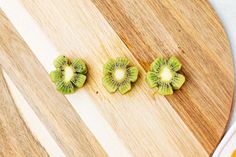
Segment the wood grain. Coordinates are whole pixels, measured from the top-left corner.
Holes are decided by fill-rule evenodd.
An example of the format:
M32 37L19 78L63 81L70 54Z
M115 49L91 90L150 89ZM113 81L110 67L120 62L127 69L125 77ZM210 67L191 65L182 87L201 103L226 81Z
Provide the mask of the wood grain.
M211 154L221 138L227 123L230 113L234 87L233 66L230 48L226 35L217 17L208 2L203 0L198 1L166 0L168 1L146 0L141 0L138 2L134 0L122 0L118 1L114 0L92 0L106 18L113 28L128 47L134 56L139 62L145 70L148 70L150 63L158 56L165 56L176 55L183 62L183 72L187 78L187 83L181 92L177 92L172 96L168 96L167 99L184 121L191 129L200 142L203 144L207 151Z
M29 130L17 108L12 98L2 73L2 70L0 69L0 103L0 156L3 157L14 157L12 156L19 157L27 156L36 157L47 157L48 155L46 151L45 150L33 136L30 130Z
M87 60L90 65L98 65L94 68L90 67L89 79L86 87L88 94L93 96L103 114L120 137L136 156L149 156L156 154L161 156L182 155L193 155L196 148L187 148L191 143L197 139L203 146L206 151L211 154L222 136L229 116L231 105L233 89L233 84L232 61L229 46L224 32L220 24L217 25L219 33L223 33L221 37L224 42L222 46L216 45L220 50L211 49L205 41L205 36L200 36L189 20L186 22L179 17L172 17L167 8L164 13L162 7L166 8L167 3L153 3L156 1L141 1L137 3L130 1L94 1L97 6L120 37L124 43L120 39L114 31L113 31L100 13L90 2L77 0L69 2L53 0L52 2L38 1L30 2L22 0L25 7L38 23L58 49L60 53L65 54L72 57L79 56ZM187 76L188 80L183 89L166 98L157 96L153 97L144 80L145 71L156 56L162 56L177 55L183 63L183 73ZM102 66L109 57L124 56L128 56L134 64L139 65L141 73L140 79L135 86L132 92L122 97L118 94L108 95L101 84ZM221 57L219 51L224 50L227 54ZM186 128L185 123L189 127L190 131ZM173 144L169 147L168 141ZM129 36L124 41L125 35ZM181 145L188 142L189 145ZM168 20L164 21L166 15ZM175 18L180 18L180 22ZM159 143L161 138L163 143ZM98 90L99 95L95 94ZM140 143L146 143L141 146ZM211 10L210 14L214 14ZM218 40L215 44L219 44ZM174 108L178 114L172 109ZM179 116L183 119L183 123ZM126 46L131 50L129 51Z
M169 0L165 1L151 0L118 0L69 0L36 0L32 1L24 0L18 0L34 19L43 32L59 52L47 52L55 54L62 54L72 57L80 57L86 60L89 69L88 80L84 88L76 92L78 97L86 96L93 99L90 104L98 109L108 123L133 156L141 157L145 156L182 156L201 157L210 156L221 138L228 120L230 112L234 86L232 58L228 41L223 29L217 17L208 2L202 0L194 1ZM0 29L0 62L37 114L45 124L51 134L63 150L67 156L106 156L103 150L108 150L109 148L101 148L89 131L76 112L62 95L58 94L50 82L48 75L43 68L49 70L45 63L44 58L36 58L16 32L2 14ZM186 76L187 81L181 90L177 91L174 95L165 97L154 95L145 82L145 75L151 62L158 56L170 56L175 54L183 64L182 72ZM131 60L132 64L137 65L140 71L140 76L132 91L123 96L117 93L111 95L103 87L101 82L103 65L110 57L125 56ZM43 47L42 41L37 44Z
M88 157L97 156L107 156L103 149L81 120L77 113L68 102L65 97L57 92L49 79L48 74L43 68L39 62L8 20L2 11L0 11L0 53L0 62L8 75L9 75L19 90L27 101L31 106L37 115L47 128L49 132L54 139L63 151L66 156L90 156ZM0 132L1 136L4 136L4 132ZM3 128L9 131L11 129ZM14 121L10 124L13 125ZM21 139L18 139L20 143Z

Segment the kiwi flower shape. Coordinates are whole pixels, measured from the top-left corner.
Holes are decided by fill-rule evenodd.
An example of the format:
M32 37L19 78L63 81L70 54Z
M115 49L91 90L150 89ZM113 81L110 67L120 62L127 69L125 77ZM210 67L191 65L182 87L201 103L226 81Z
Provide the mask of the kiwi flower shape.
M135 67L129 66L130 63L128 59L123 57L118 57L120 58L113 59L109 59L109 61L104 65L103 72L103 84L105 88L106 88L108 92L113 93L117 91L117 90L122 94L124 94L131 90L131 83L136 81L138 77L138 69Z
M87 67L86 66L85 62L81 59L74 59L71 61L65 56L59 56L53 62L56 69L50 73L50 77L52 81L53 82L54 82L58 91L64 94L70 94L74 93L77 88L81 88L84 84L86 80Z
M146 81L151 88L157 87L158 88L157 92L161 95L169 95L173 94L173 90L177 90L181 88L185 81L185 77L181 74L177 73L181 68L181 66L182 66L180 62L177 58L173 56L174 57L169 58L169 60L162 58L157 58L151 65L150 69L147 74L146 79Z

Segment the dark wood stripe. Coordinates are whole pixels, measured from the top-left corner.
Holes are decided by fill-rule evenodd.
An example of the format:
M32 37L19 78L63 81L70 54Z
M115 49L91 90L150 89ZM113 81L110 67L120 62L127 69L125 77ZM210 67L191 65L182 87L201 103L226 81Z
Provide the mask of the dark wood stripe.
M127 1L123 0L91 0L97 7L130 50L135 58L139 61L143 68L147 71L151 62L158 56L168 56L175 55L180 59L183 64L182 72L186 76L187 81L183 88L171 96L166 97L173 107L179 114L208 152L210 154L212 153L222 136L228 120L232 103L234 83L233 76L233 67L230 49L228 43L226 36L218 20L209 6L200 5L192 10L203 11L208 13L202 13L197 17L195 16L194 22L187 18L189 11L185 9L181 11L164 1L152 0L143 0L139 1L131 0ZM209 22L196 24L200 18L211 21ZM196 7L195 1L188 1L188 6L191 4ZM217 48L213 49L212 40L216 42ZM201 35L204 31L208 31L209 35ZM211 22L217 25L210 25L206 27L205 23L208 24ZM223 51L225 55L221 55Z

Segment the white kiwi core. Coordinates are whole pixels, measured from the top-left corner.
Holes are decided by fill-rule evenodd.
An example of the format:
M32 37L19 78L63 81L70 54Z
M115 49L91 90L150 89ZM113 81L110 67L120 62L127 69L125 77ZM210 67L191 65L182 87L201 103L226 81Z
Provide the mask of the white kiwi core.
M172 80L173 76L171 71L168 67L164 67L161 71L160 73L160 77L162 81L166 82L170 82Z
M72 67L68 66L66 67L65 67L64 71L64 75L65 77L64 78L66 82L68 82L72 79L74 75L74 71Z
M124 69L121 69L117 68L116 70L115 68L114 75L114 76L117 81L121 81L124 80L126 73Z

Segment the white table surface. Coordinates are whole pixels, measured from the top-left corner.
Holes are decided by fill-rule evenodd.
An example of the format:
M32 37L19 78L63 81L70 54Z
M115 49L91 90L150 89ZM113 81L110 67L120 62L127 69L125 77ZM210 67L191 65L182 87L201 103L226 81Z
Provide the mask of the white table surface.
M232 51L234 58L235 61L236 59L236 0L209 0L210 2L213 6L216 12L220 18L224 26L225 30L228 35L229 40L231 44ZM228 125L228 129L232 126L235 121L236 123L236 106L234 101L232 112L232 113L229 124ZM51 152L55 152L57 149L57 147L53 145L53 142L48 142L44 144L49 147L50 150L51 148ZM51 139L46 137L48 136L43 135L41 136L42 135L39 136L43 138L41 139ZM9 16L11 12L13 13L12 16L16 10L8 10ZM216 153L212 156L217 157L218 157L217 152L216 150ZM61 156L57 154L60 151L57 151L56 155L57 156ZM41 134L42 134L43 130L42 130L38 133ZM49 140L41 140L44 141L51 141ZM234 128L236 128L236 124L235 123ZM23 28L19 30L24 30ZM89 121L89 118L86 119ZM0 0L0 4L1 4L1 0ZM19 24L19 28L21 27ZM95 130L97 130L96 127ZM37 132L37 130L34 131ZM103 141L102 138L101 141ZM6 6L5 9L7 8Z

